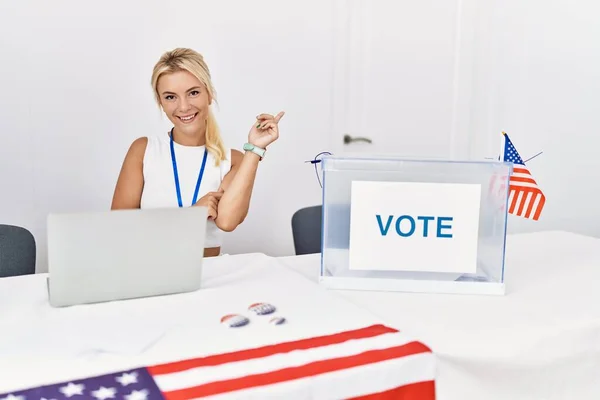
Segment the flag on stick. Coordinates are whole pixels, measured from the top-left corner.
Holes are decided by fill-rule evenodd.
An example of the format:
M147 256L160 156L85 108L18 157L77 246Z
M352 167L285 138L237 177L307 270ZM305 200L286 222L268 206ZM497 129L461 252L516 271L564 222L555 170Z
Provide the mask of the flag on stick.
M529 219L538 220L545 204L545 196L534 179L506 132L502 132L504 137L504 142L502 158L503 162L509 162L513 163L513 172L509 180L509 198L508 203L509 207L508 212L511 214L523 217Z

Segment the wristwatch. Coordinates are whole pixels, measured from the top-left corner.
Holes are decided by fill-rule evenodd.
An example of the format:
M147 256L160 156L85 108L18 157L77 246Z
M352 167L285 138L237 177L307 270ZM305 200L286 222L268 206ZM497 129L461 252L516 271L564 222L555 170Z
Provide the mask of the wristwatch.
M252 152L258 155L262 161L262 159L266 153L266 149L263 149L253 145L254 144L246 143L243 146L243 150Z

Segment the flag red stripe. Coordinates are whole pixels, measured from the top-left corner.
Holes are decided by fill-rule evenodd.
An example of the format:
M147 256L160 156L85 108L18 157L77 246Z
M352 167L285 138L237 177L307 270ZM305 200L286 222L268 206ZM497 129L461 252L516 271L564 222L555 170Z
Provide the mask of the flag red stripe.
M510 187L510 192L514 193L513 194L513 197L511 202L510 207L508 212L512 214L514 213L514 210L517 204L518 199L519 191L514 189L515 188Z
M527 183L536 184L536 182L535 180L531 178L519 177L511 177L510 180L512 182L520 182Z
M333 334L294 341L275 344L257 348L227 353L220 354L168 363L147 367L147 369L151 375L157 375L166 374L184 371L192 368L221 365L222 364L260 358L296 350L304 350L319 347L342 343L349 340L373 337L389 333L396 333L398 330L379 324L359 329L341 332Z
M425 381L412 384L401 386L390 390L352 398L347 400L435 400L435 381Z
M533 220L538 220L545 204L545 195L542 193L540 193L541 197L534 215L533 218Z
M404 345L388 348L368 351L355 355L318 361L295 367L291 367L269 372L220 381L212 382L193 387L163 393L166 400L184 400L194 398L198 398L274 384L337 371L407 356L431 351L428 347L419 342L411 342Z
M525 212L525 218L531 218L531 214L533 210L533 208L536 203L537 198L541 195L538 193L533 193L531 199Z

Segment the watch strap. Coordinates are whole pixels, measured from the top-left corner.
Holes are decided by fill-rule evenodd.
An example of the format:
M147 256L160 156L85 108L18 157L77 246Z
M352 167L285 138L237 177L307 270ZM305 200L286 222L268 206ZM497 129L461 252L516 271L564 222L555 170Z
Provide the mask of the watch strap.
M250 143L245 143L243 147L243 148L245 151L249 151L258 155L261 159L263 158L266 152L266 149L263 149L254 145Z

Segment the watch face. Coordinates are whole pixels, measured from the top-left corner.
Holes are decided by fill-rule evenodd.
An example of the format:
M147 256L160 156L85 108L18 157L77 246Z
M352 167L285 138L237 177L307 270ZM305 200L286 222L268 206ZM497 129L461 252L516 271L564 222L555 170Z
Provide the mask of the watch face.
M245 143L243 147L244 150L251 150L255 147L254 146L248 143Z

